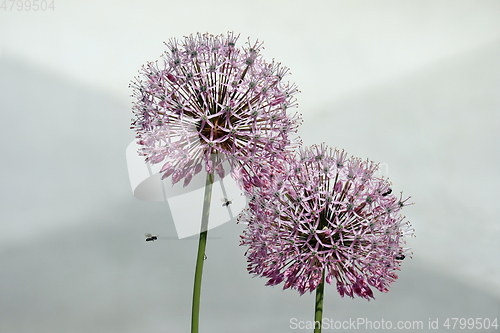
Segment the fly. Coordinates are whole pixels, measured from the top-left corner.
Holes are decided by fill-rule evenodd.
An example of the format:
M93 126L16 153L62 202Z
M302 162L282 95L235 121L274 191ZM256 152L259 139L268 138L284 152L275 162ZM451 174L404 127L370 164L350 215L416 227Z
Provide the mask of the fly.
M145 234L146 238L146 241L156 241L158 239L158 235L152 235L151 233L147 233Z
M228 207L231 203L232 205L232 201L227 199L228 198L224 198L220 200L223 202L222 206L224 207Z

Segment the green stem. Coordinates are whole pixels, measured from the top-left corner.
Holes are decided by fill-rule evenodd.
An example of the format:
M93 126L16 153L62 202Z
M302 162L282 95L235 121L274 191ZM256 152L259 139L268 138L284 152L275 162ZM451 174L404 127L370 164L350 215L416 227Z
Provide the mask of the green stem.
M316 290L315 312L314 327L314 333L321 333L322 316L323 306L324 283L325 279L325 272L323 269L322 276L322 280L320 284L318 286Z
M193 294L192 315L191 333L198 333L200 300L202 276L203 266L205 258L205 250L206 246L208 225L212 188L214 177L213 171L212 173L207 173L203 208L202 217L202 221L199 240L199 244L196 264ZM215 156L212 155L212 166L214 163Z

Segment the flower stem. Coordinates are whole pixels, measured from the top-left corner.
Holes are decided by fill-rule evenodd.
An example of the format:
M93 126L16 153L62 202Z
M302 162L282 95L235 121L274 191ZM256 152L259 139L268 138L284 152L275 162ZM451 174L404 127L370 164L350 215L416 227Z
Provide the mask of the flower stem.
M316 290L315 312L314 327L314 333L321 333L322 318L323 304L324 285L325 277L325 272L323 269L322 275L322 279Z
M198 333L200 300L202 276L203 266L205 258L205 252L207 237L208 224L212 189L214 174L213 173L207 173L203 208L202 217L202 221L199 240L199 244L196 264L193 294L192 315L191 333ZM214 155L212 155L212 164L214 161Z

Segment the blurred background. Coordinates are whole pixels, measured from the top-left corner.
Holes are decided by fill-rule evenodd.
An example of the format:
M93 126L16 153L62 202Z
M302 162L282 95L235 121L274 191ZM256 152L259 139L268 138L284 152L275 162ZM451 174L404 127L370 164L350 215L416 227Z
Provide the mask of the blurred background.
M387 294L376 292L374 301L341 299L333 286L326 286L324 317L339 321L362 318L373 321L422 321L426 331L430 321L438 320L440 332L447 318L500 318L500 223L497 218L500 153L500 1L461 0L247 1L91 1L49 0L45 11L35 11L31 1L3 1L0 10L0 141L0 333L49 332L189 332L197 237L178 240L167 204L134 199L127 172L125 149L135 136L129 127L132 114L129 84L144 62L157 60L165 48L163 41L197 32L224 33L231 31L241 34L240 45L248 38L265 41L264 58L281 62L294 74L287 78L301 89L298 100L304 123L299 132L304 144L325 143L345 149L350 154L380 162L395 191L410 195L415 205L404 209L418 236L408 240L414 259L404 261L399 279ZM243 226L232 221L210 231L204 272L200 320L201 332L294 332L289 321L313 319L314 294L300 297L297 292L264 286L266 280L252 277L246 272L245 249L238 246ZM154 243L144 242L145 231L165 237Z

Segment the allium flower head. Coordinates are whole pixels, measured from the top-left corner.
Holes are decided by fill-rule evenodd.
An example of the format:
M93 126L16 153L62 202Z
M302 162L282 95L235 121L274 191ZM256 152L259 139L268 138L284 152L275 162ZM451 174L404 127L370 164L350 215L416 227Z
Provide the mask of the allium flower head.
M171 175L174 184L183 178L185 187L194 175L204 167L207 172L217 171L220 176L224 176L223 161L228 160L233 168L240 168L251 158L271 161L292 147L296 140L290 137L290 133L295 132L300 122L298 114L290 115L289 109L296 106L295 95L298 91L295 86L284 82L288 69L277 64L265 62L260 54L262 43L249 43L244 47L236 47L238 37L230 33L226 36L198 35L192 35L181 40L171 39L166 45L168 49L164 54L161 62L149 63L140 70L140 75L131 85L135 99L132 128L136 130L138 141L143 147L141 152L150 163L164 163L161 169L163 179ZM214 163L211 159L212 154L217 155Z
M403 235L413 235L409 222L405 222L399 211L407 204L408 198L391 194L390 184L387 180L374 176L379 165L351 157L344 152L322 145L300 150L297 156L286 163L286 167L276 174L267 186L253 187L250 193L250 208L239 216L239 221L248 224L240 244L248 247L246 254L249 263L248 268L250 273L268 278L267 285L276 285L283 282L285 288L295 289L301 294L316 289L322 279L322 272L325 271L325 281L330 284L335 280L339 294L354 297L354 294L367 299L374 298L370 286L386 293L390 284L397 278L396 271L400 269L401 260L408 251L403 245Z

